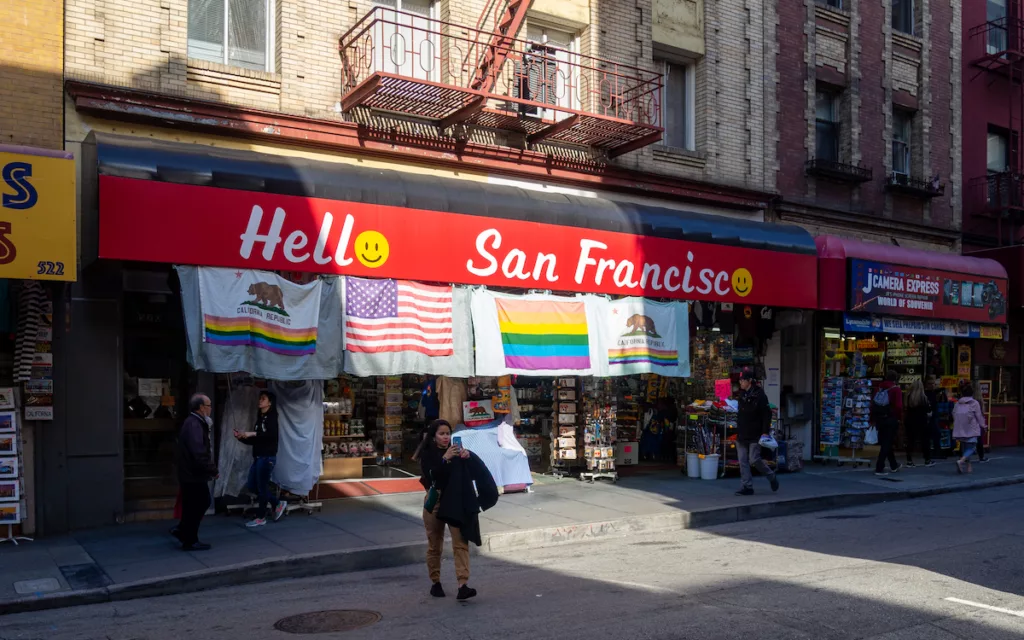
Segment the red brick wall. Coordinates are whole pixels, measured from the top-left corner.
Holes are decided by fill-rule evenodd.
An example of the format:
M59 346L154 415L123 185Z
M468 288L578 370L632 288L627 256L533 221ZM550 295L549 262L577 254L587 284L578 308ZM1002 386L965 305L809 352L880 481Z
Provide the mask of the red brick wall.
M779 163L778 190L787 198L800 198L806 194L805 164L809 156L806 147L807 134L805 81L807 74L807 66L804 59L807 43L804 27L807 20L807 10L802 2L783 2L778 4L778 40L780 44L777 65L780 79L778 91L779 101L778 125L779 129Z
M883 3L863 1L858 3L861 19L859 34L861 43L860 72L860 87L861 109L858 115L860 126L860 148L863 165L872 169L874 179L860 188L861 207L877 215L882 215L885 198L884 186L886 178L884 159L892 151L887 148L884 136L885 124L885 91L883 85L885 74L885 41L884 34L885 12Z
M931 204L931 225L947 228L953 224L952 208L953 190L950 183L953 169L950 151L952 140L950 133L952 122L952 114L950 109L951 93L950 75L952 70L949 54L952 44L952 36L948 28L953 16L949 3L933 2L930 5L932 18L930 67L931 75L930 91L931 95L931 175L938 173L942 181L946 183L946 190L944 195L933 200Z

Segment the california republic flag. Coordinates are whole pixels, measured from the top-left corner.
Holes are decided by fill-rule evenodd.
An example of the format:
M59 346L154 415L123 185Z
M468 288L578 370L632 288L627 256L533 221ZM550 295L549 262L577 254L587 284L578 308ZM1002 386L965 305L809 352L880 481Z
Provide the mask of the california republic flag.
M285 381L331 379L343 372L342 287L341 278L322 278L305 285L295 284L272 273L260 271L177 266L189 345L189 362L198 370L220 373L247 372L263 378Z
M607 358L607 375L616 376L643 373L652 373L669 377L688 377L690 373L688 346L688 308L685 302L662 303L635 297L606 302L606 310L602 315Z
M270 272L208 268L200 268L199 273L201 307L203 316L203 340L208 343L222 346L251 347L263 349L279 355L294 356L310 355L316 352L321 285L319 280L306 285L294 284Z

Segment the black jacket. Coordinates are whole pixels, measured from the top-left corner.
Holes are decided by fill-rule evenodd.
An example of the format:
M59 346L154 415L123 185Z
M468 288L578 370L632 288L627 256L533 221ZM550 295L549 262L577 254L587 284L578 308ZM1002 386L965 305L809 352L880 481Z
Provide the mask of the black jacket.
M928 427L929 423L929 414L932 410L927 400L924 404L916 406L906 406L904 411L905 415L905 425L908 430L917 431L922 431Z
M449 462L443 462L443 455L436 447L430 446L421 459L421 467L424 472L421 482L426 487L430 486L429 474L433 473L433 481L440 492L438 518L451 526L459 529L463 538L480 546L482 542L479 520L479 513L492 507L497 503L499 494L495 481L483 461L471 451L468 459L455 458Z
M244 444L251 445L254 459L261 457L272 457L277 455L279 442L279 427L277 410L273 408L268 413L258 413L253 430L257 436L240 439Z
M738 402L738 414L737 418L738 436L738 441L748 443L758 441L762 435L769 433L771 426L771 409L766 395L761 387L754 385L748 391L742 392Z
M180 483L196 483L207 482L218 475L218 470L210 452L210 430L204 418L195 413L191 413L185 420L179 433L176 452L176 464Z

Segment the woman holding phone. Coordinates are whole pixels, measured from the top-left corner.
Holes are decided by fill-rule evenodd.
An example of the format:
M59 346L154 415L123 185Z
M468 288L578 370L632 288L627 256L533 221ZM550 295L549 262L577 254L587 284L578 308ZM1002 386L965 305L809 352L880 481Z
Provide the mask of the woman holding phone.
M443 549L445 522L438 517L445 492L454 467L471 458L471 453L461 447L461 442L452 443L451 425L445 420L435 420L428 425L426 441L420 456L422 475L420 480L427 492L424 504L423 518L428 540L427 566L432 585L429 593L435 597L446 597L441 583L441 558ZM469 543L462 535L460 528L448 524L451 535L456 574L459 586L457 600L466 600L477 595L476 591L467 585L470 575Z

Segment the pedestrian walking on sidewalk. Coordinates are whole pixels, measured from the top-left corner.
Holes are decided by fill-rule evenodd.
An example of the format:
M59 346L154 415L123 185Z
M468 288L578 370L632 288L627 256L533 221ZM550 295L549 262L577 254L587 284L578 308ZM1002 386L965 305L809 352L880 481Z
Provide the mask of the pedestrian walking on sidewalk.
M939 425L939 406L947 401L947 397L945 392L939 385L935 376L930 376L927 381L926 386L926 398L930 408L928 416L927 437L930 443L932 454L932 459L939 458L945 459L946 458L941 445L941 433Z
M274 521L279 521L287 507L287 501L280 501L270 487L272 473L275 466L279 443L279 423L275 395L269 391L261 391L259 398L258 412L253 431L247 432L234 432L235 437L244 444L252 446L253 461L249 471L247 484L249 491L258 496L258 512L246 525L249 529L264 526L267 521L268 514L272 514Z
M455 568L459 587L456 600L464 601L476 596L477 592L468 585L470 574L469 542L482 545L478 514L496 504L498 497L497 488L489 471L478 457L462 447L453 444L450 424L443 420L435 420L429 425L427 442L422 451L420 459L422 474L420 480L427 492L424 502L423 518L428 540L426 563L432 584L430 594L435 597L446 597L441 582L441 560L446 524L451 534Z
M761 458L761 437L770 435L772 415L766 394L757 382L754 373L749 370L744 370L740 377L741 392L738 404L737 427L738 434L736 446L741 475L741 488L735 495L745 496L754 495L752 471L752 467L757 468L769 481L772 491L779 490L779 483L776 475Z
M210 545L199 541L198 533L201 522L212 501L208 483L219 475L211 451L212 405L210 398L202 394L194 394L189 403L190 414L186 418L179 433L176 454L176 461L182 498L182 516L175 533L185 551L200 551L210 549Z
M897 462L894 451L894 444L903 416L903 398L902 391L898 384L899 374L894 370L889 370L886 375L886 379L881 384L871 403L871 416L878 431L879 449L875 475L884 476L888 474L884 466L887 460L892 472L899 472L903 467Z
M953 436L960 444L962 456L956 461L958 473L969 473L973 471L970 461L970 456L975 453L982 433L988 429L980 403L974 397L973 385L965 383L961 389L961 397L953 407L953 417L954 423Z
M919 446L923 455L925 467L935 466L932 460L931 445L929 434L929 416L932 410L929 404L922 381L917 379L912 385L907 397L905 422L907 436L906 451L907 467L914 467L913 455L914 447Z

